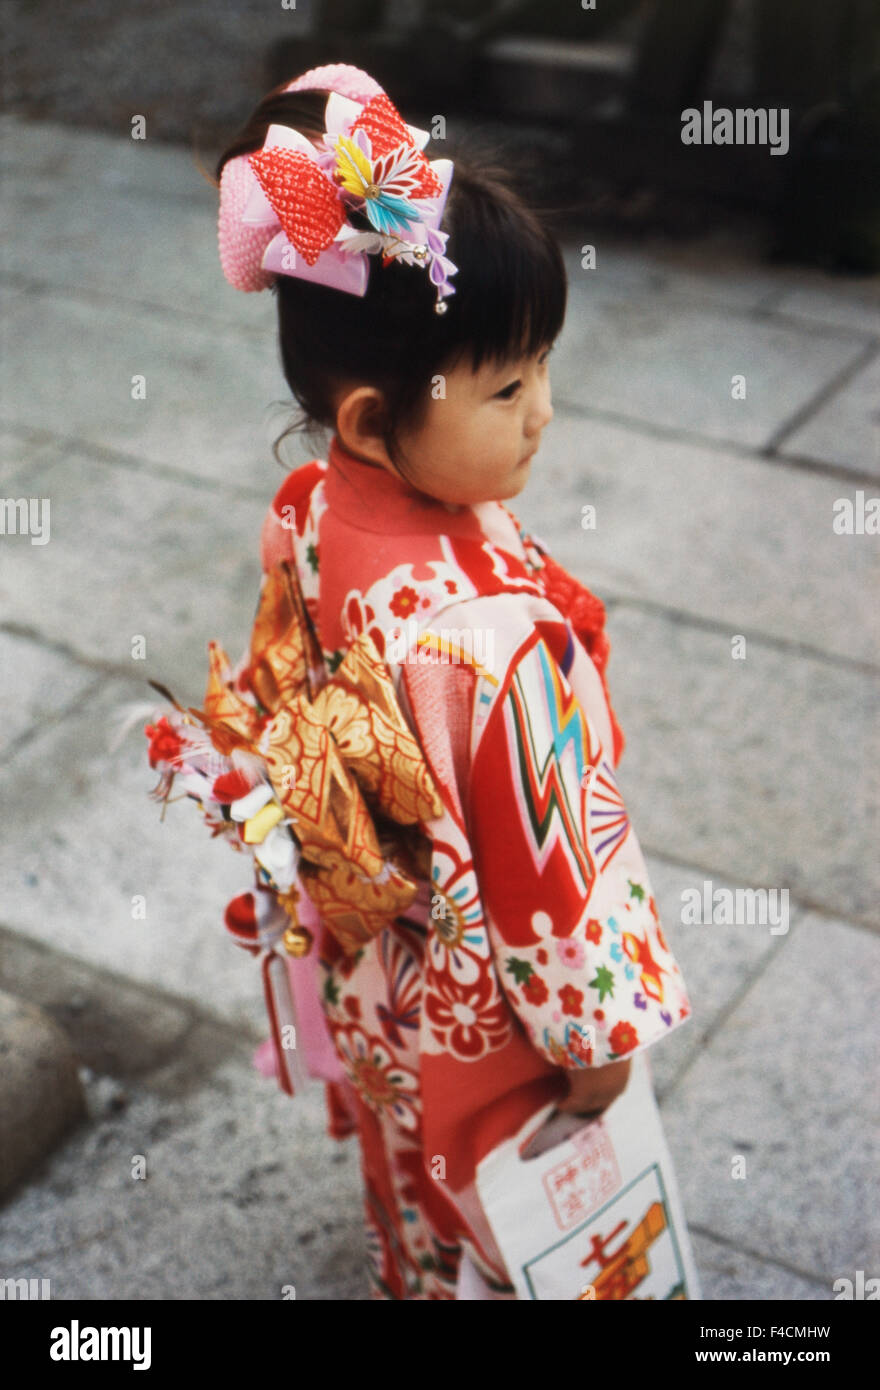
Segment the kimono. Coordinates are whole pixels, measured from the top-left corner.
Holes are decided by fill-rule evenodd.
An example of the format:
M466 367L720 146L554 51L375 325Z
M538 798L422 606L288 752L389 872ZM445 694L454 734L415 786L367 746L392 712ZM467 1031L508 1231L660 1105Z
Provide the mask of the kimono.
M477 1197L475 1177L478 1162L546 1103L566 1096L568 1073L626 1059L661 1040L688 1018L689 1006L683 979L665 940L642 855L613 772L623 741L606 694L603 605L557 564L500 501L456 508L424 496L389 473L351 457L334 437L326 462L317 459L287 476L264 523L260 553L266 573L284 560L294 567L327 672L336 671L365 631L391 674L397 699L433 777L440 813L419 823L423 849L413 903L358 950L346 952L318 917L314 965L323 1013L338 1063L338 1079L326 1082L330 1134L338 1140L357 1133L361 1145L371 1296L385 1300L513 1297L508 1275ZM482 1292L462 1295L462 1287L475 1281Z

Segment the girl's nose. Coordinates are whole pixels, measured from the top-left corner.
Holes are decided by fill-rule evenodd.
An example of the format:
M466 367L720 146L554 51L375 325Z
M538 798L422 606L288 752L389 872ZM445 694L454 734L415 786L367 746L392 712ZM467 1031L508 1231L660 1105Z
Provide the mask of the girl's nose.
M552 399L549 380L537 384L529 413L527 425L527 433L532 434L537 433L549 424L553 417Z

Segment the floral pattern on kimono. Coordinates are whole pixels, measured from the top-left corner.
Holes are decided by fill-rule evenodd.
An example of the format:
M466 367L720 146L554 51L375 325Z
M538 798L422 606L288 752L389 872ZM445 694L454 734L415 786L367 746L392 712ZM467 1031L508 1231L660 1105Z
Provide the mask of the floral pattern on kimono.
M503 1294L508 1277L473 1193L476 1164L543 1104L566 1094L565 1072L624 1059L662 1039L686 1019L690 1010L682 976L665 940L641 851L617 786L614 763L621 740L605 695L599 631L592 658L567 615L550 601L550 580L596 604L499 502L451 511L382 471L371 472L369 507L363 502L364 467L333 441L328 464L316 461L290 475L278 493L263 533L263 565L292 559L330 672L360 632L368 631L385 660L443 801L443 814L421 826L431 858L414 905L351 958L324 929L319 940L323 1008L348 1084L328 1090L335 1133L347 1132L338 1110L343 1104L361 1140L373 1292L379 1298L454 1298L457 1265L464 1250L482 1276Z

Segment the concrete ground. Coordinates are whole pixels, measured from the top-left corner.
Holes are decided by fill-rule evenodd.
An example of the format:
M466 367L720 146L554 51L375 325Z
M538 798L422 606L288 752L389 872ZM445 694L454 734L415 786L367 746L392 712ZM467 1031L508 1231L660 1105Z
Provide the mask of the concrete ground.
M1 128L6 177L3 277L2 495L50 499L51 537L0 536L2 987L46 1008L68 1030L83 1064L91 1118L0 1210L0 1276L51 1279L53 1298L273 1299L293 1284L297 1298L364 1299L357 1152L326 1139L320 1088L291 1102L251 1069L251 1052L264 1033L259 982L219 922L227 897L249 884L237 856L209 842L192 808L171 807L161 825L139 730L111 747L122 707L147 697L149 675L190 703L200 699L209 636L240 652L258 593L258 525L282 475L268 449L287 419L274 345L270 296L238 296L224 285L215 256L214 195L184 151L8 117ZM612 691L628 741L620 781L648 858L662 915L695 1004L692 1022L651 1055L706 1299L830 1299L835 1278L880 1275L877 1209L869 1187L876 1133L878 927L878 535L834 532L835 502L880 495L880 284L764 265L749 238L718 234L690 244L600 242L595 270L580 266L589 228L568 250L572 309L553 363L556 417L517 509L557 557L608 601ZM704 885L789 890L789 929L682 922L682 892ZM582 528L585 506L596 507L596 529Z

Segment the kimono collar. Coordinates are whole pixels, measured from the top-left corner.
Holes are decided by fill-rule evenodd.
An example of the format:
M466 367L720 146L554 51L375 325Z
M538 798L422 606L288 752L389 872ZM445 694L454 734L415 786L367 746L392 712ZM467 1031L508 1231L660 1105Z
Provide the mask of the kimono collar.
M507 591L541 593L568 620L573 631L588 652L601 678L614 734L613 759L616 765L625 743L608 694L605 673L609 652L604 604L578 580L558 565L534 538L524 536L516 517L500 503L450 509L443 503L429 497L378 465L370 465L348 453L334 434L329 450L324 494L329 510L356 528L375 533L446 535L450 537L460 562L469 557L465 567L482 595ZM522 554L516 554L486 532L492 507L500 507L520 536ZM504 561L500 571L490 551L500 551Z
M339 517L359 529L379 533L426 533L481 538L482 534L479 521L471 507L465 506L454 508L419 491L410 484L379 466L360 460L345 449L338 436L334 435L329 447L325 494L328 508Z

